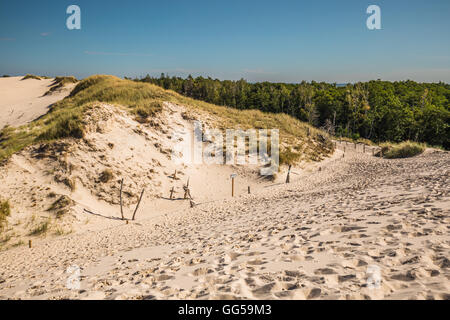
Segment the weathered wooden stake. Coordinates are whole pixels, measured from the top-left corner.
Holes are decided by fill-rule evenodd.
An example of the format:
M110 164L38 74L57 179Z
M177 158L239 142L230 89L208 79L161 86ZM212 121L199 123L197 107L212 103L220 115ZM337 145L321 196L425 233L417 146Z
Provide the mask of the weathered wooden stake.
M28 245L29 243L29 248L32 248L32 240L29 240Z
M126 220L126 224L130 223L128 222L130 221Z
M144 193L144 189L143 189L140 196L139 200L133 214L132 220L135 220L135 216L140 204Z
M173 199L174 188L173 185L170 191L170 199Z
M189 179L188 177L187 184L183 187L185 191L184 195L184 199L188 199L187 198L189 191Z
M123 208L122 192L123 187L123 183L124 179L122 177L121 181L120 192L120 204L121 216L122 220L124 219Z
M173 177L174 180L176 180L176 178L177 170L175 170Z
M364 143L363 148L363 153L365 153L365 147L366 145Z
M286 183L290 183L290 177L291 165L289 165L286 179Z
M251 194L251 190L249 185L248 188L248 194Z
M357 148L357 143L355 141L354 145L355 151Z
M232 178L232 197L234 197L234 179L236 178L232 177L231 180Z

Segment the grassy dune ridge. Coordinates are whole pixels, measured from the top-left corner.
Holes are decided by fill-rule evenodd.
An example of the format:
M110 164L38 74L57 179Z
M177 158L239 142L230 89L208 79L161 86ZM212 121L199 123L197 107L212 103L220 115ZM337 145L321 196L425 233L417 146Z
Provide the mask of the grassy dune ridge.
M156 115L162 108L162 102L170 102L182 105L194 113L205 113L211 115L216 120L213 126L223 129L237 128L246 129L279 129L280 135L280 164L292 163L298 160L320 160L333 151L333 144L327 134L286 114L275 114L262 112L258 110L240 110L211 104L182 96L172 91L147 83L140 83L129 80L123 80L114 76L94 75L79 82L68 97L54 104L48 113L32 123L17 128L7 127L3 128L0 133L0 161L6 159L16 152L35 143L48 142L64 138L83 138L85 131L84 111L98 103L108 103L124 108L140 120ZM73 78L66 81L72 82Z

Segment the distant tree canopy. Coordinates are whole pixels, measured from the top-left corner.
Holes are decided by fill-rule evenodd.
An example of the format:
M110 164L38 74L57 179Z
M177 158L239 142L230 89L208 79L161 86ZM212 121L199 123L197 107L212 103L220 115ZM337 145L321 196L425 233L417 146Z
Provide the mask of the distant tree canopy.
M264 82L260 83L250 83L245 80L233 81L189 76L185 79L178 77L170 77L163 74L158 78L148 76L134 80L155 84L189 97L218 105L222 105L240 109L258 109L266 112L285 113L324 129L333 134L354 139L365 138L376 142L385 141L399 142L409 140L450 148L450 85L445 83L417 83L413 81L391 82L377 80L340 86L335 84L311 82L304 82L297 84Z

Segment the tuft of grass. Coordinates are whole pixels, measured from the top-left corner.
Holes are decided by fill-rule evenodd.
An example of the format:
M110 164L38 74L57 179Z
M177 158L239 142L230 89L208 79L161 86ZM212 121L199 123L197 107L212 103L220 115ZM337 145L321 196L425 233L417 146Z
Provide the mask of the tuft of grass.
M35 75L29 74L25 75L21 80L33 79L37 80L41 80L41 77Z
M426 148L427 147L423 144L418 143L409 141L407 141L397 144L385 143L381 145L383 156L388 159L402 158L406 158L415 156L423 153Z
M49 220L45 220L47 221L42 222L30 230L29 235L32 236L36 236L41 235L47 233L48 230L50 225L50 221Z
M52 203L52 205L46 210L51 211L55 211L64 209L73 204L73 201L68 196L62 195L59 199Z
M109 182L113 177L113 174L111 170L107 169L103 170L105 171L102 171L99 177L100 182L105 183Z
M8 199L3 201L0 201L0 231L3 230L4 227L7 222L7 217L10 216L11 212L11 207Z
M138 105L131 106L132 112L137 116L136 120L141 123L145 123L148 122L148 118L154 116L158 113L163 109L162 103L158 101L148 101L150 102L145 102Z

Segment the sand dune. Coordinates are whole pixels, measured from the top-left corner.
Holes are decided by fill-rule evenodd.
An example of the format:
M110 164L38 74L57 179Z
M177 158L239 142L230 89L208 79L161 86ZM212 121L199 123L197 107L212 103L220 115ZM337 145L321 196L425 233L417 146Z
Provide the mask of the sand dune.
M322 170L304 171L294 177L292 183L262 189L255 194L204 205L178 211L129 224L122 223L101 231L70 235L56 240L43 240L32 248L20 247L0 253L0 294L3 298L148 299L414 299L450 299L449 269L450 237L448 228L450 203L449 188L450 156L445 152L430 150L418 157L400 160L385 160L348 148L343 159L341 145L335 157L322 166ZM81 268L81 289L67 290L67 268L74 265ZM371 276L379 270L380 280Z
M6 125L13 126L19 126L29 122L48 112L48 108L54 103L62 99L69 94L74 85L69 85L62 90L50 95L44 95L49 89L54 79L46 79L36 80L34 79L20 80L24 77L8 77L6 78L0 78L0 112L2 115L0 118L0 129Z

